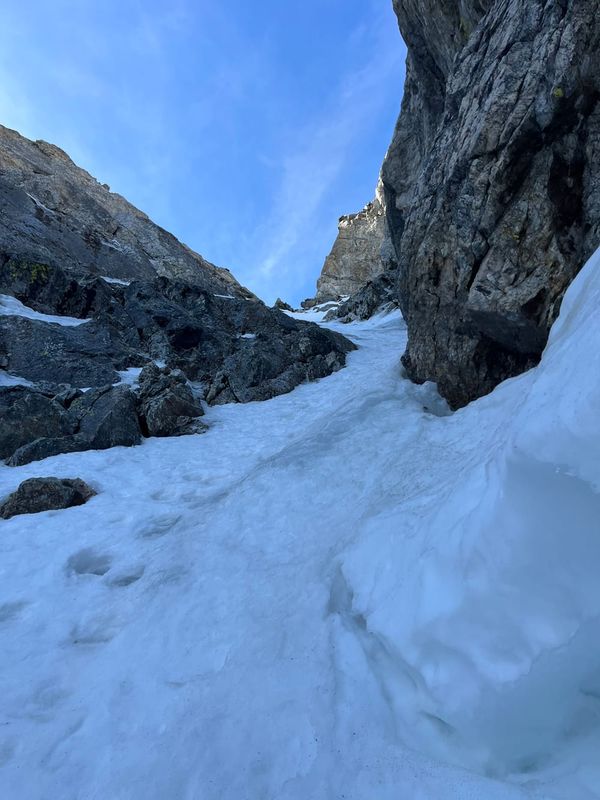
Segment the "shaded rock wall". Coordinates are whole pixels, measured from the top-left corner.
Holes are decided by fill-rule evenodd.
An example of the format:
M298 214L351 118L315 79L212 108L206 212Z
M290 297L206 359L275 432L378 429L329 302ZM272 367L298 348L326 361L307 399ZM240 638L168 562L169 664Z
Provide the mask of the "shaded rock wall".
M490 391L498 382L537 363L567 286L600 242L600 29L597 0L393 0L408 53L405 93L400 118L382 171L388 220L398 265L397 294L408 325L409 343L403 360L410 376L417 381L436 380L443 395L456 407Z

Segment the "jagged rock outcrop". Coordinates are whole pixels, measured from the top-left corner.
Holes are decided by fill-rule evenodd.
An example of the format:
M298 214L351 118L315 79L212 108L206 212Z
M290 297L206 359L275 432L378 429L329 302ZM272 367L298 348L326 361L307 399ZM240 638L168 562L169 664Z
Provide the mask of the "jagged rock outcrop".
M338 320L344 323L349 323L368 319L379 311L388 312L397 308L397 303L395 289L396 278L395 271L388 270L369 282L345 301L330 310L324 318L325 322Z
M388 268L393 257L387 224L382 183L377 186L376 197L360 213L343 216L339 220L338 235L332 249L325 262L317 284L316 302L320 303L324 301L352 295Z
M408 327L409 343L403 360L408 373L415 381L436 380L442 393L455 408L491 390L498 382L537 363L567 286L600 242L600 31L597 0L393 0L408 51L407 74L402 111L382 172L388 221L398 265L398 296Z
M14 131L0 125L0 251L15 254L27 260L78 272L120 279L151 279L161 276L193 283L211 291L247 297L254 296L238 283L228 270L215 267L150 220L147 216L75 164L66 153L56 146L43 141L32 142Z
M199 400L194 395L182 371L159 367L154 363L150 363L142 370L139 380L139 397L140 415L144 432L147 436L176 436L202 432L207 428L198 418L204 415L204 410Z

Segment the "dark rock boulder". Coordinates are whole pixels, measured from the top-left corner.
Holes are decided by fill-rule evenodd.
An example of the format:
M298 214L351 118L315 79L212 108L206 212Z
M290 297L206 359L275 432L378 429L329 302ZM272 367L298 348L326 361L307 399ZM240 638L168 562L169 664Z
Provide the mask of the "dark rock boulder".
M0 505L0 518L8 519L17 515L38 513L44 511L66 509L84 504L97 493L83 481L79 479L61 479L53 477L29 479L20 484L16 491L7 497Z
M107 387L97 390L92 390L78 396L69 406L69 410L64 412L68 421L67 435L52 434L29 439L15 450L7 461L8 466L19 466L56 455L91 450L102 450L117 446L133 446L141 443L142 437L137 411L137 398L128 386Z
M79 437L86 441L90 446L85 449L95 449L102 450L117 446L131 446L139 444L142 438L137 412L137 398L133 391L127 386L107 387L87 392L71 404L69 414Z
M0 459L6 459L22 446L40 438L59 438L73 433L73 424L65 409L57 402L35 389L18 386L0 388Z
M201 403L194 395L182 372L158 367L152 363L144 368L140 375L139 384L139 414L143 432L148 436L176 436L205 431L207 427L198 420L204 413Z
M597 0L393 0L408 51L406 84L401 115L382 172L388 221L398 265L397 292L409 331L408 347L403 360L409 376L419 382L432 380L455 408L491 390L500 381L537 363L567 287L600 242L600 35Z

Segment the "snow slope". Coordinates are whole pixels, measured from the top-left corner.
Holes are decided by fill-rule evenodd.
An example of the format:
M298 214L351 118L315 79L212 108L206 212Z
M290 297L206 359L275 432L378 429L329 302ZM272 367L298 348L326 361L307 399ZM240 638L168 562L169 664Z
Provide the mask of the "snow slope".
M452 416L431 386L416 387L402 378L399 359L406 337L398 314L338 328L360 345L344 371L264 403L209 408L207 435L148 441L141 447L61 456L18 468L0 467L0 497L31 475L78 476L100 491L85 507L4 521L0 530L0 796L22 800L235 800L448 800L505 800L521 798L600 799L598 698L600 694L600 583L594 581L600 546L599 458L600 356L600 257L594 258L572 287L541 367L502 386L491 396Z

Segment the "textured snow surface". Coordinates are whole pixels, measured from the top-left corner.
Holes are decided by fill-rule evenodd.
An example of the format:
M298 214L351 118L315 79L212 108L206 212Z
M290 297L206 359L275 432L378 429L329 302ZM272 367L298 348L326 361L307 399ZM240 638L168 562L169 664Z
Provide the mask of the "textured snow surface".
M84 507L0 522L0 797L22 800L242 800L505 800L529 798L600 799L600 457L600 258L594 259L571 288L541 367L500 387L490 396L451 416L431 385L416 387L403 378L399 360L406 334L399 314L338 328L361 345L342 372L267 402L208 409L208 434L147 442L141 447L61 456L18 468L0 467L0 497L34 475L82 477L100 492Z
M57 324L68 327L77 326L84 324L90 320L79 319L66 316L50 315L38 312L28 307L12 296L0 294L0 316L19 316L39 321Z

